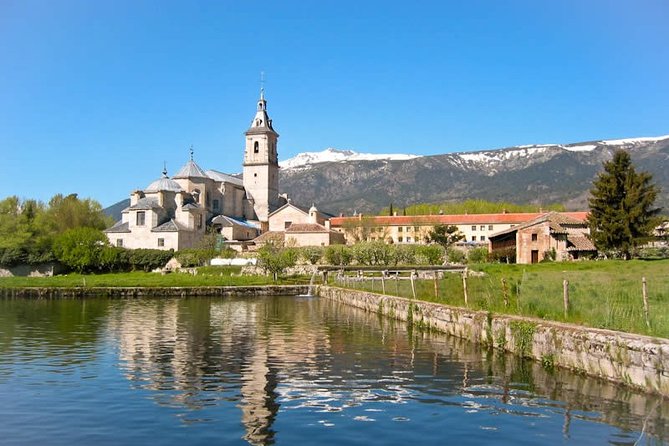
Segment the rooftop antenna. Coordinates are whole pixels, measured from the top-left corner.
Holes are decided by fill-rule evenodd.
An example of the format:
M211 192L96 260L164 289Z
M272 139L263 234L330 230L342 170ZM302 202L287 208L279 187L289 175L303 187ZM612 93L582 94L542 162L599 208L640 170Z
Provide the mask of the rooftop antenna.
M189 152L190 152L190 160L193 161L194 157L194 152L192 144L191 144Z

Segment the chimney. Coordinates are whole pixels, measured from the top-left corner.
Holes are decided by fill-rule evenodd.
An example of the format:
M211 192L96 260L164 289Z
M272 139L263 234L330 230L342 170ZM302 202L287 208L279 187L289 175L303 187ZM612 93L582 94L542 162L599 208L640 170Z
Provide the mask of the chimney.
M144 195L142 191L140 190L136 190L131 193L130 201L130 205L132 206L137 204L138 200L144 197Z
M325 221L325 227L328 231L331 230L331 223L329 219Z
M394 211L393 214L393 216L397 216L397 211Z

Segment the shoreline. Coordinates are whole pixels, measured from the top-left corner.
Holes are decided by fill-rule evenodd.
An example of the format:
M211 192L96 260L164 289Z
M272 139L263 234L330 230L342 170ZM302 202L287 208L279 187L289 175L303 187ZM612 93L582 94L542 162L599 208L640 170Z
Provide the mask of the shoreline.
M308 291L309 285L257 285L255 286L196 286L174 287L44 287L0 288L0 298L33 299L85 298L92 297L124 298L163 297L222 296L248 295L253 296L268 296L288 294L303 294Z

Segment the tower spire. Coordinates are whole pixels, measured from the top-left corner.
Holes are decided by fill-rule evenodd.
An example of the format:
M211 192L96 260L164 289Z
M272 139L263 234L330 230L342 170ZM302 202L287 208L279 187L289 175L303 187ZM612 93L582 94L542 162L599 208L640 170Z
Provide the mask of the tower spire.
M265 76L264 71L261 71L260 84L261 85L260 92L260 99L263 100L264 100L264 88Z
M164 161L164 167L162 173L164 178L167 178L167 174L166 161Z

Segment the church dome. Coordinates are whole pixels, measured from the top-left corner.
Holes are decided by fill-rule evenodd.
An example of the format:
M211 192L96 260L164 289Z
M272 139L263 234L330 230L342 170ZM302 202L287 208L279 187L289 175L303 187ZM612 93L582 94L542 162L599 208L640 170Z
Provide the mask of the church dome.
M179 192L183 191L180 185L175 181L169 178L167 174L166 170L163 171L163 176L150 184L143 192L157 192L162 191Z

